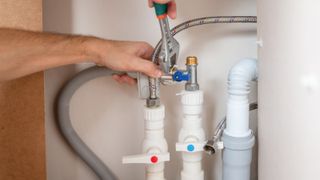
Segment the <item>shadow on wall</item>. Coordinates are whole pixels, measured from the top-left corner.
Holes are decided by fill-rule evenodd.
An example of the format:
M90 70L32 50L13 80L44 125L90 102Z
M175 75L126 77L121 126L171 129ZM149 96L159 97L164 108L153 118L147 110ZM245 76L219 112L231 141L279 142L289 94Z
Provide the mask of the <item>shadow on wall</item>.
M52 1L48 0L44 0L43 3L43 9L44 13L43 22L44 31L47 31L49 28L51 32L68 33L72 33L72 24L73 26L72 19L73 10L72 7L72 0L58 0ZM55 11L57 12L51 12L51 11ZM59 11L56 11L58 8ZM54 14L54 16L51 15Z
M74 159L76 158L72 150L71 149L63 148L56 145L61 143L59 139L63 139L60 133L57 133L58 139L48 135L48 132L60 132L54 119L50 117L54 117L53 106L56 96L60 87L78 71L75 65L70 65L62 67L56 68L45 71L45 109L46 149L46 168L47 179L52 179L53 176L59 179L65 178L66 179L73 179L76 177L77 173L76 169L68 168L63 169L55 168L54 161L57 157L55 156L51 156L52 152L57 152L55 153L62 157L67 162L64 162L65 166L74 167L78 164ZM72 0L43 0L43 32L72 33L73 29L73 17Z

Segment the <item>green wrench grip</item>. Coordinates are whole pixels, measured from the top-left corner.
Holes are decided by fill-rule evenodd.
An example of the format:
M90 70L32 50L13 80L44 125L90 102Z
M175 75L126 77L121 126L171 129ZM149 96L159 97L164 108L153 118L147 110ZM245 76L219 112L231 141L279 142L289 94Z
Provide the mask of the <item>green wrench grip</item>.
M161 16L165 14L167 14L168 8L168 4L165 4L153 3L155 8L155 11L157 16Z

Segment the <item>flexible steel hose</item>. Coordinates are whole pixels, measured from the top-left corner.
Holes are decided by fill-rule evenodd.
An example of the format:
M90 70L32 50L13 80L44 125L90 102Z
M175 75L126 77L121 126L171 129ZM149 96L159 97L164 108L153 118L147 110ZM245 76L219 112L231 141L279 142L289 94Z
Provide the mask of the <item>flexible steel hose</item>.
M182 31L192 27L209 24L218 24L225 23L223 24L236 23L256 23L257 21L257 17L255 16L214 16L212 17L205 17L193 19L182 23L172 28L171 32L173 36L177 34ZM149 78L149 82L150 96L151 99L155 99L159 98L158 95L157 90L158 92L160 87L158 81L158 79L154 78ZM161 48L162 43L161 39L156 46L152 56L152 61L156 64L158 64L157 59L158 56Z

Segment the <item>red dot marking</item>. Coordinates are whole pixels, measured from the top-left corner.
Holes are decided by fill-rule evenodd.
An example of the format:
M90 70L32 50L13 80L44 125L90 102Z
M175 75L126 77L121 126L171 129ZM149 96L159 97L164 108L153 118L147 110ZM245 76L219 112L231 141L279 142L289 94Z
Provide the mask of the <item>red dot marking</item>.
M151 160L152 163L157 163L158 161L158 157L156 156L152 156L150 160Z

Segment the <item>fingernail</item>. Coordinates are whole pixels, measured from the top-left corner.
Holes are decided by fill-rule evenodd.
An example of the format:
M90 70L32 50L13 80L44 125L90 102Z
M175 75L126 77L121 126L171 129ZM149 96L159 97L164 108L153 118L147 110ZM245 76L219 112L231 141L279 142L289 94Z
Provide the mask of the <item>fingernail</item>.
M156 73L156 77L158 78L162 76L162 72L159 70L157 70Z

